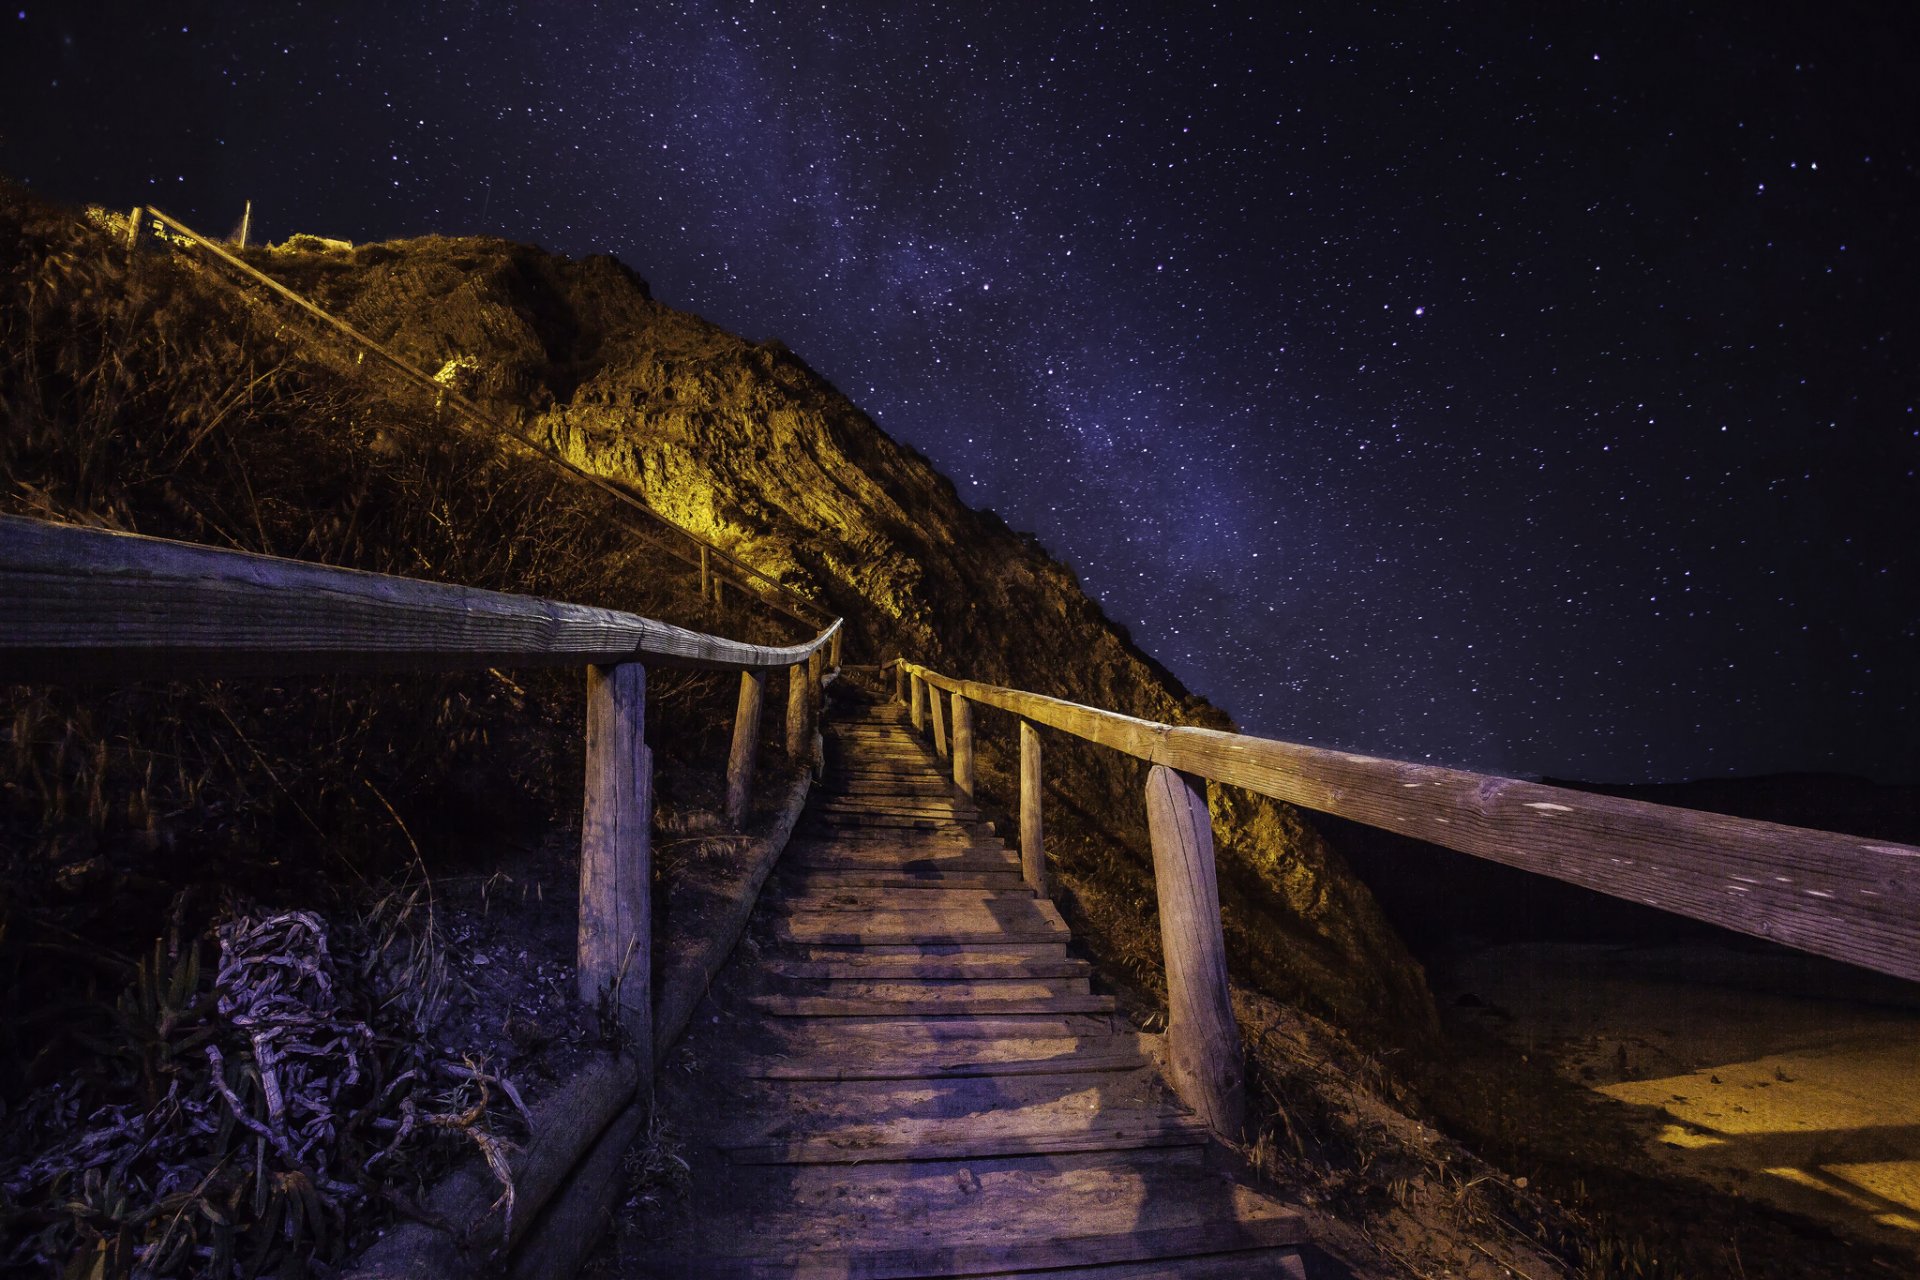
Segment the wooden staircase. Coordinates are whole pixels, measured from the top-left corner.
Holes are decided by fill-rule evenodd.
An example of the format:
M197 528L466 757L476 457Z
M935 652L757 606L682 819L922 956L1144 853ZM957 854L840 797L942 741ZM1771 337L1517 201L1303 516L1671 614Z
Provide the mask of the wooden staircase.
M1069 930L1056 908L1023 884L1018 860L908 727L906 709L841 689L836 699L848 712L825 728L829 768L759 905L759 923L727 968L660 1082L663 1111L698 1136L687 1219L645 1264L648 1275L741 1277L985 1277L1040 1273L1063 1280L1308 1276L1300 1217L1226 1172L1232 1161L1166 1087L1154 1063L1160 1037L1139 1034L1115 1013L1112 997L1091 992L1089 965L1068 955Z

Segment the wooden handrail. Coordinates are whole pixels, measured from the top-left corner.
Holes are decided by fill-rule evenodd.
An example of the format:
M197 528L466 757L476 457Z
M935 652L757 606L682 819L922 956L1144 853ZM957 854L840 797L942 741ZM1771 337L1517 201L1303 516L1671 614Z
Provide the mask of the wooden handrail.
M743 643L616 611L159 539L0 515L0 679L20 680L233 675L325 670L471 669L498 666L577 666L641 661L671 666L760 671L802 663L829 645L841 626L838 620L805 644L779 647Z
M1147 721L1046 696L945 676L908 661L908 675L928 686L1166 767L1912 981L1920 981L1920 847L1665 806L1440 767L1402 762L1231 733Z
M262 286L374 356L406 378L435 393L436 397L485 429L520 444L575 479L596 487L656 526L693 544L693 551L663 548L686 563L701 566L703 596L707 590L711 556L734 568L757 598L808 625L820 625L832 618L830 612L778 581L659 513L629 491L557 455L530 436L505 423L367 335L169 215L149 206L133 210L132 236L138 237L150 217L159 227L205 251L247 279ZM713 578L716 601L719 579Z
M0 515L0 682L269 674L303 671L450 670L498 666L585 666L588 697L576 982L582 1002L612 1015L636 1060L636 1079L652 1081L650 849L653 762L645 740L647 663L741 671L743 696L729 763L727 810L738 826L748 813L764 671L781 666L818 707L822 662L840 636L838 619L806 644L782 647L745 644L628 613L135 535Z

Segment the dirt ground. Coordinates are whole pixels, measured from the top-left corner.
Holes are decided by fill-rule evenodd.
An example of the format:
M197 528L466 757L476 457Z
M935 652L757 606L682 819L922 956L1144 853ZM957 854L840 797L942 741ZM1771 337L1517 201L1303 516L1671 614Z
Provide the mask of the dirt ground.
M1826 1222L1843 1233L1909 1251L1920 1266L1920 992L1811 959L1705 941L1637 947L1560 943L1507 945L1479 951L1434 970L1436 993L1529 1057L1547 1061L1565 1079L1622 1104L1654 1168Z

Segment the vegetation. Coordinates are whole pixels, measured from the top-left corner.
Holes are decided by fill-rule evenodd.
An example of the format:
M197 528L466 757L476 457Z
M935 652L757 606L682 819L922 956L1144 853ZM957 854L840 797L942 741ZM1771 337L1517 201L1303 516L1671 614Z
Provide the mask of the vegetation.
M349 1237L410 1196L451 1156L477 1148L495 1158L514 1132L514 1085L446 1038L443 1013L459 982L431 909L433 886L577 820L581 700L576 679L540 672L1 690L0 743L0 1019L16 1031L0 1049L0 1234L12 1264L43 1257L73 1275L224 1273L229 1257L247 1273L344 1253ZM762 617L714 613L682 566L630 532L609 498L436 413L432 399L387 381L163 250L130 257L114 230L0 187L0 510L616 607L762 640L792 633ZM733 688L717 676L660 673L650 688L665 819L704 804Z

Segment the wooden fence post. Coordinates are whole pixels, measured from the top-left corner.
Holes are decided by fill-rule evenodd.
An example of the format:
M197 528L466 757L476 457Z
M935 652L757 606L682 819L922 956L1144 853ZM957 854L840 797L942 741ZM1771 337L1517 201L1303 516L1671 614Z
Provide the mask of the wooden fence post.
M953 777L956 786L968 796L974 795L974 749L971 704L967 698L955 692L952 696L952 755Z
M1166 1044L1172 1082L1177 1092L1215 1131L1235 1141L1241 1137L1245 1109L1242 1046L1230 1003L1212 836L1204 780L1156 764L1149 771L1146 795L1169 996L1169 1021Z
M928 685L928 698L931 717L934 747L938 757L946 760L949 756L949 751L943 693L939 688Z
M817 647L810 655L808 661L808 689L811 712L817 716L823 712L823 683L825 659L826 655L823 649Z
M909 674L911 696L910 701L910 718L913 728L918 732L925 732L927 724L928 687L923 679L917 674Z
M700 587L701 597L704 603L712 593L712 578L710 564L709 549L703 544L699 549Z
M786 752L790 761L798 762L807 759L809 754L808 697L808 681L806 662L796 662L788 668L788 689L785 740Z
M830 665L832 669L838 670L841 665L843 631L836 630L829 641L830 647Z
M1044 852L1042 798L1043 793L1042 750L1038 732L1030 722L1022 719L1019 723L1020 759L1020 805L1018 814L1023 878L1039 897L1048 896L1047 876Z
M744 830L751 802L752 784L760 730L766 673L758 670L742 670L727 776L726 803L727 822L733 831Z
M903 705L910 704L911 697L908 686L910 678L907 672L904 659L896 659L894 666L895 701Z
M650 833L652 802L652 760L644 741L646 673L641 663L588 667L586 769L578 928L578 994L587 1007L608 1009L619 1025L640 1067L643 1083L650 1088L653 1064L651 990Z

